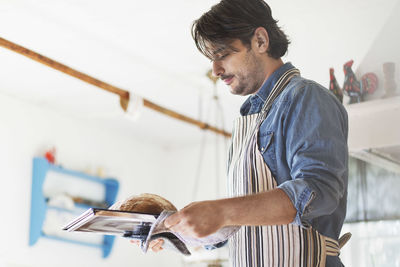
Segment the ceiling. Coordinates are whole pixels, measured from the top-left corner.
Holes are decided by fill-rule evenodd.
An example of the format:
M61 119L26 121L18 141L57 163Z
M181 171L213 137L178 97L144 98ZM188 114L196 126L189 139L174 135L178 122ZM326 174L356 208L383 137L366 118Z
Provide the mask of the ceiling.
M205 119L211 124L222 126L214 120L216 107L212 99L215 87L205 74L211 67L211 63L197 51L190 35L190 24L217 1L207 0L155 0L151 1L117 0L112 1L94 0L0 0L0 37L19 44L85 73L150 100L158 104L195 118ZM343 81L342 65L350 59L354 59L356 68L366 55L399 0L339 0L335 1L321 0L298 1L292 0L273 0L268 2L272 8L274 17L279 19L279 24L288 34L292 43L284 61L290 61L301 70L303 76L313 79L327 87L329 80L329 68L334 66L340 85ZM159 145L186 145L201 140L202 132L195 127L175 120L147 109L143 110L139 119L132 121L123 116L116 96L56 71L10 51L0 48L0 95L6 95L74 117L127 132L140 139L147 140ZM224 128L229 131L244 97L232 96L226 86L218 82L216 87L225 119Z

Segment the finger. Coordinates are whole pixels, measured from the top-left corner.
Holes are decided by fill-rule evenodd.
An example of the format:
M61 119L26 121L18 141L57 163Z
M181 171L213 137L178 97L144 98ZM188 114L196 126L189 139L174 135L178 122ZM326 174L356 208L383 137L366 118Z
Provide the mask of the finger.
M173 214L166 219L164 221L164 226L168 228L170 228L175 225L179 223L180 221L180 217L178 212L174 214Z
M149 245L149 248L151 248L157 245L159 243L164 241L161 239L155 239L157 240L152 240Z
M159 246L161 247L153 248L152 251L154 252L158 252L164 249L162 248L164 247Z
M157 252L161 250L162 250L162 245L163 247L164 242L165 241L161 240L157 242L156 242L154 246L152 247L152 251Z
M158 251L161 246L162 248L162 246L164 242L162 239L156 239L158 240L151 241L149 245L149 248L153 250L154 251Z

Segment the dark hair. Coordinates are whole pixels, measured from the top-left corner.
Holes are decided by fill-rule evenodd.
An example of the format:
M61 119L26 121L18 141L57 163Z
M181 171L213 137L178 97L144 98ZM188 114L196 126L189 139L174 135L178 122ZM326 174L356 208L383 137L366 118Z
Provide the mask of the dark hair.
M268 33L269 39L269 48L267 52L269 56L277 59L283 56L287 51L289 43L288 37L277 25L278 21L273 19L270 7L262 0L223 0L215 5L207 12L202 15L199 19L194 21L192 25L192 36L199 51L211 60L214 56L207 46L207 43L214 45L227 46L236 39L241 40L244 45L250 47L251 39L257 27L264 27Z

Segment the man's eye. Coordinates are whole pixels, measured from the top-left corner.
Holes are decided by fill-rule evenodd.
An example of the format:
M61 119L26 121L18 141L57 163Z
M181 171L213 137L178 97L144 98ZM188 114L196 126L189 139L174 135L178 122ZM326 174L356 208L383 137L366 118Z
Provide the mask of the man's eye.
M229 55L229 53L225 53L221 55L216 57L216 60L221 60L225 58Z

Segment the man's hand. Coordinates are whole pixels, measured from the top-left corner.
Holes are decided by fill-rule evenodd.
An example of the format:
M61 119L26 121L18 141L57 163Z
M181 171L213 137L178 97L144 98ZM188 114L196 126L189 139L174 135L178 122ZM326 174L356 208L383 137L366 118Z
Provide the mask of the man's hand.
M149 250L150 248L153 252L157 252L162 250L163 248L164 240L160 239L156 239L156 240L151 241L149 245ZM139 246L140 245L140 241L138 240L131 240L130 242Z
M185 236L197 238L201 238L209 235L217 231L222 227L225 226L225 220L223 212L223 209L218 200L214 201L209 201L195 202L190 204L181 210L177 212L169 217L164 221L164 225L168 228Z
M265 192L246 196L222 199L210 201L194 202L166 219L163 224L168 228L185 236L197 238L201 238L209 235L217 231L224 226L259 225L279 225L292 223L296 215L296 210L289 197L283 190L278 188Z

